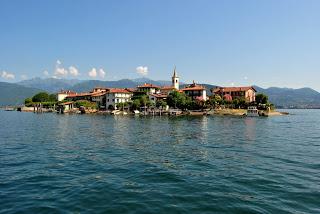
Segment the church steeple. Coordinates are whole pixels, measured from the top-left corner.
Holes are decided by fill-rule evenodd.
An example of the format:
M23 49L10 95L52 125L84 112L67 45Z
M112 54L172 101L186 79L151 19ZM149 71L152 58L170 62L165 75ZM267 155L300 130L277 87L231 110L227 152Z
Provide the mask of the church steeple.
M176 67L175 65L174 70L173 77L177 77L176 71Z
M173 87L177 90L179 90L179 77L177 76L176 67L175 65L173 74L172 79L172 87Z

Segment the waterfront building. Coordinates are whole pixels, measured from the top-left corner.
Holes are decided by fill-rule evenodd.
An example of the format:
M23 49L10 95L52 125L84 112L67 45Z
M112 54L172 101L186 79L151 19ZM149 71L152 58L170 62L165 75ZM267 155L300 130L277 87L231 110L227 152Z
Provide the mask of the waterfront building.
M105 91L101 91L93 92L91 95L91 100L92 102L96 102L98 105L100 109L106 109L106 96L107 90Z
M160 100L166 101L166 100L168 96L167 94L162 94L163 93L159 94L149 94L149 99L153 104L157 104L155 103Z
M193 83L189 85L182 89L180 90L183 92L188 96L192 98L192 100L206 101L207 100L206 89L204 86L197 84L193 81Z
M64 98L66 99L64 100L75 101L82 100L86 100L91 101L91 97L92 93L90 92L86 92L84 93L78 93L70 94Z
M147 94L151 94L160 93L160 87L156 85L148 83L145 83L145 84L137 86L137 91L140 92L145 92Z
M110 88L106 93L106 105L105 105L107 109L117 109L119 108L119 104L131 101L131 98L133 94L132 90L128 89L118 88Z
M64 100L64 99L70 95L74 95L77 93L69 90L61 90L61 91L57 93L57 99L59 102Z
M255 88L252 86L247 86L243 87L218 87L211 89L212 94L214 94L218 95L223 98L229 101L231 101L234 99L244 99L248 103L256 101L255 100L256 92L257 92Z

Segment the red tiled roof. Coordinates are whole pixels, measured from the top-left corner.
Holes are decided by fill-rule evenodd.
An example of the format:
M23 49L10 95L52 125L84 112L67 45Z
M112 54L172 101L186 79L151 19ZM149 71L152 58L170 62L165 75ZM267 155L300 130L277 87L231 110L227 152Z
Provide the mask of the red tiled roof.
M132 93L130 90L121 88L114 88L110 89L107 93Z
M251 89L255 91L257 90L252 86L245 86L243 87L218 87L213 89L213 90L211 91L215 93L220 91L223 92L232 92L247 91Z
M96 93L91 93L91 96L94 97L102 96L106 94L108 92L94 92Z
M78 97L86 96L90 96L92 94L90 93L77 93L75 94L71 94L67 96L67 98Z
M159 86L148 83L145 83L145 84L137 86L139 88L161 88Z
M134 88L125 88L130 92L135 92L137 90Z
M162 89L160 90L173 90L176 88L172 86L164 86L160 88Z

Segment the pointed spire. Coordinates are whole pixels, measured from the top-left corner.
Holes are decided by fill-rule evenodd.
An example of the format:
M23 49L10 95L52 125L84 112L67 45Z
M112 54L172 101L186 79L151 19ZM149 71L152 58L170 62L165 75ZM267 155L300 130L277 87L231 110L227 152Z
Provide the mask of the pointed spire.
M176 66L174 66L174 72L173 77L177 77L176 68Z

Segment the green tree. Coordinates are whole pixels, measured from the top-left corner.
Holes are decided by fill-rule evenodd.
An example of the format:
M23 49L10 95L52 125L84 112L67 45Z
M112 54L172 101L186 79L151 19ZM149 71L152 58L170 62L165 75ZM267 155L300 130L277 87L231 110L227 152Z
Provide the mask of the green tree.
M56 94L50 94L49 96L49 100L47 101L52 102L57 102L57 98Z
M91 102L87 100L79 100L75 102L75 106L76 108L80 108L81 106L87 108L96 109L98 107L96 103L95 102Z
M140 100L139 99L135 99L134 101L133 99L132 105L132 109L135 110L139 109L141 105Z
M256 103L259 104L267 104L268 102L268 96L264 94L260 93L261 94L257 94L256 97Z
M140 99L139 99L142 106L147 106L149 99L147 95L143 95L145 96L141 96Z
M164 100L157 100L156 103L156 107L160 108L159 107L165 108L167 104Z
M35 102L48 102L49 100L49 94L45 92L41 92L37 94L32 97L32 101Z
M33 102L32 103L32 98L26 98L24 102L26 106L31 106Z
M184 93L180 93L176 91L174 91L170 93L167 98L167 104L171 107L183 109L185 109L188 105L190 101L191 100L188 100L186 95Z

